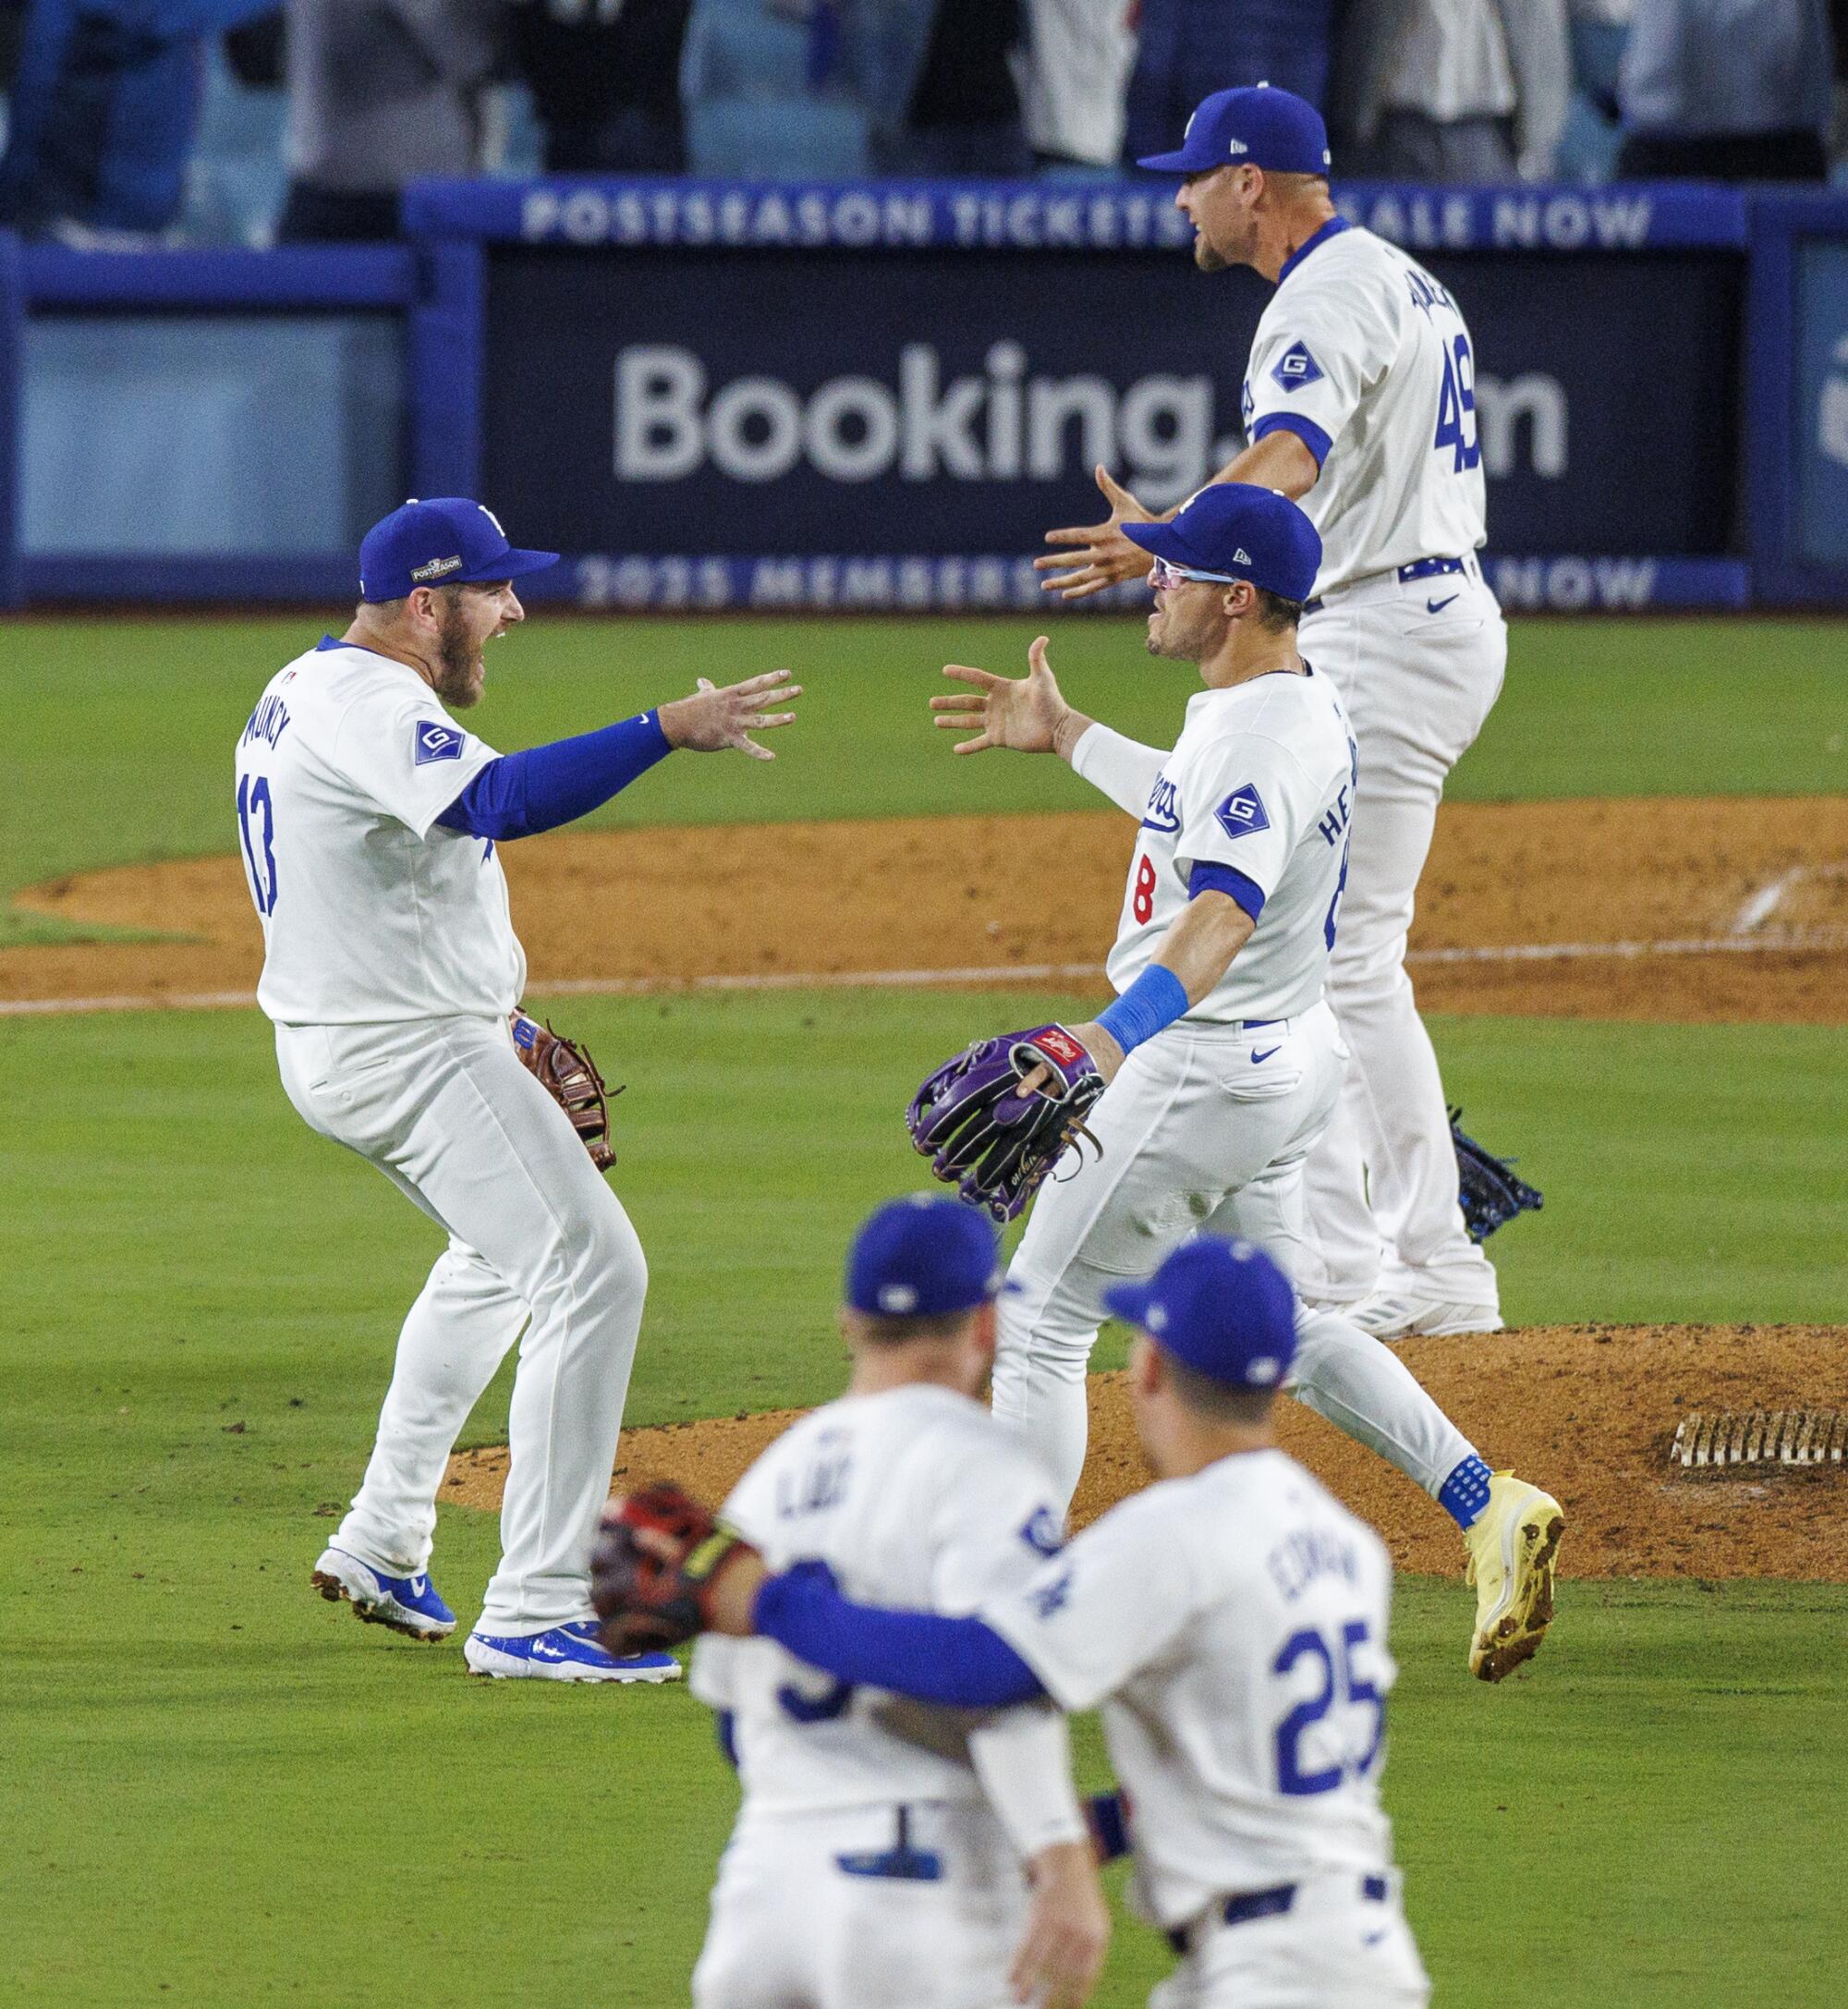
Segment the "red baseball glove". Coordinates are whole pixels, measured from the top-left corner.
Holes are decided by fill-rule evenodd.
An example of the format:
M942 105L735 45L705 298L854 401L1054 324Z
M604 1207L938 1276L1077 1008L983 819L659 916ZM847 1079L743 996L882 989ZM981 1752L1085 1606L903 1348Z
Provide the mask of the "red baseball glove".
M723 1570L737 1557L758 1552L678 1485L660 1483L613 1500L604 1510L590 1559L591 1593L605 1649L618 1658L676 1646L711 1625L712 1590Z

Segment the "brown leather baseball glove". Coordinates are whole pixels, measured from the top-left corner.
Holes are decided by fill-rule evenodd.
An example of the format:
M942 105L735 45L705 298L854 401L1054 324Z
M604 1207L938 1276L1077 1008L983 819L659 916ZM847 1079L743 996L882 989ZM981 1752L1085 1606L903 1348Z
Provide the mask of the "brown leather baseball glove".
M659 1483L612 1500L603 1512L590 1563L591 1597L606 1650L618 1657L670 1649L707 1628L711 1619L711 1589L731 1561L758 1552L684 1490L671 1483Z
M616 1161L610 1140L609 1098L624 1091L621 1086L611 1091L587 1050L517 1008L508 1016L516 1051L522 1063L560 1105L581 1138L598 1172L607 1172Z

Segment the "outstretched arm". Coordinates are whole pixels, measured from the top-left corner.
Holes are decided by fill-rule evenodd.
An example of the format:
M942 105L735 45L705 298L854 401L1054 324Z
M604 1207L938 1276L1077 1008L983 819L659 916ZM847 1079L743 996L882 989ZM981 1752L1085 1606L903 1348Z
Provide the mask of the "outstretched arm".
M931 699L930 707L938 729L975 734L954 747L958 756L997 749L1028 752L1054 752L1125 811L1139 818L1166 756L1098 724L1064 701L1049 663L1047 637L1040 636L1029 647L1027 677L1014 680L967 665L945 665L944 676L972 688Z
M1178 511L1153 512L1098 467L1095 478L1112 510L1103 522L1047 531L1044 542L1066 548L1034 559L1035 568L1050 575L1040 584L1068 600L1083 599L1111 587L1148 574L1152 565L1151 555L1123 534L1122 523L1170 520ZM1243 482L1271 488L1296 501L1314 485L1321 468L1315 453L1295 432L1268 432L1209 478L1210 483Z
M501 842L539 833L578 819L612 798L678 746L703 752L735 748L757 759L774 758L748 736L790 723L796 714L765 710L801 696L786 671L775 671L722 689L701 677L697 694L600 730L497 758L483 767L436 821L445 828Z
M715 1631L772 1638L798 1658L841 1680L881 1687L928 1702L973 1709L1001 1708L1035 1699L1046 1692L1029 1666L981 1621L856 1604L842 1595L827 1565L810 1561L772 1577L743 1565L728 1572L714 1588L712 1623Z

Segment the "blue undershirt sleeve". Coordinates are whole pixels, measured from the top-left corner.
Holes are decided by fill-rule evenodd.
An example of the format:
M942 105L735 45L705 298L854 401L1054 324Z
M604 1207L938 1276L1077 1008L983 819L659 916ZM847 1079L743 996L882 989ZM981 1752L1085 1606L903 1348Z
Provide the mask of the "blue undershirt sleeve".
M584 816L620 792L672 750L654 711L588 734L498 757L483 767L435 822L448 829L499 842L549 830Z
M1260 917L1266 902L1265 892L1246 874L1232 867L1201 859L1192 865L1189 880L1189 899L1197 898L1204 892L1216 891L1229 896L1256 923Z
M1319 468L1325 462L1332 443L1329 434L1319 424L1298 413L1269 413L1256 421L1251 432L1250 444L1254 445L1271 432L1282 430L1290 432L1299 438L1315 457Z
M1027 1662L980 1620L858 1605L844 1598L826 1565L810 1561L765 1580L757 1593L752 1618L757 1634L773 1639L799 1659L845 1682L882 1687L939 1705L973 1709L1002 1708L1044 1696L1044 1686Z

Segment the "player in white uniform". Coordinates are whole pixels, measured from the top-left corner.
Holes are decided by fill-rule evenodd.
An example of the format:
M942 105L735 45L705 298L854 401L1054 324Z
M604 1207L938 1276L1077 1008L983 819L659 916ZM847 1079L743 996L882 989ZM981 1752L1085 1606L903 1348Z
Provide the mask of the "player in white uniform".
M1110 1309L1141 1328L1128 1368L1137 1429L1158 1482L1112 1510L1020 1587L986 1598L978 1615L956 1619L881 1608L811 1565L762 1580L746 1560L718 1588L713 1617L729 1629L753 1629L844 1682L875 1681L942 1706L1015 1706L1042 1692L1068 1710L1098 1708L1123 1796L1113 1840L1134 1847L1136 1908L1169 1934L1183 1964L1149 1998L1155 2009L1415 2009L1429 1989L1403 1913L1380 1792L1393 1665L1388 1649L1391 1566L1381 1541L1274 1445L1270 1407L1295 1345L1293 1293L1280 1270L1251 1245L1202 1236L1181 1246L1147 1284L1113 1288Z
M1185 177L1175 201L1197 228L1196 261L1206 271L1247 264L1275 285L1249 352L1243 399L1247 445L1215 480L1257 482L1299 499L1323 538L1324 560L1301 627L1304 651L1341 691L1359 749L1354 847L1328 992L1355 1063L1338 1109L1308 1167L1310 1239L1297 1279L1307 1297L1343 1308L1378 1336L1499 1329L1495 1271L1464 1229L1444 1090L1404 964L1406 938L1445 777L1477 733L1502 687L1507 653L1506 624L1476 555L1487 537L1471 337L1453 296L1406 253L1338 217L1329 198L1327 134L1315 110L1292 93L1260 87L1218 92L1196 110L1181 149L1140 164ZM1083 595L1148 569L1123 527L1150 514L1099 469L1113 514L1104 526L1051 532L1048 541L1081 548L1039 561L1067 595Z
M502 1521L504 1554L464 1654L470 1672L578 1680L669 1679L679 1670L665 1654L618 1664L595 1641L588 1594L587 1551L611 1475L647 1282L642 1250L626 1215L558 1105L516 1057L507 1019L527 977L495 842L561 823L602 803L675 747L749 746L745 728L784 722L762 708L798 694L781 673L682 700L582 737L503 758L449 715L480 697L484 643L524 617L512 579L554 562L554 554L515 550L484 507L453 498L407 503L372 529L360 549L362 603L349 629L286 665L261 696L236 749L239 843L266 945L258 1001L274 1023L284 1089L309 1126L371 1161L450 1237L404 1325L377 1440L359 1493L313 1574L316 1587L370 1620L429 1641L446 1638L456 1620L427 1577L439 1482L461 1424L525 1328L510 1411L511 1460Z
M696 2009L1004 2009L1011 1969L1076 2003L1101 1959L1109 1928L1082 1817L1070 1785L1064 1720L1043 1708L1011 1709L982 1723L821 1676L767 1640L705 1638L693 1661L693 1691L715 1709L742 1780L743 1802L713 1894L711 1926L692 1983ZM862 1227L849 1259L841 1325L854 1361L848 1394L798 1422L759 1458L725 1503L724 1516L775 1567L822 1558L857 1596L960 1614L1017 1588L1060 1546L1064 1523L1046 1475L1017 1438L977 1400L992 1359L995 1296L1003 1281L992 1231L982 1216L949 1199L918 1196L882 1206ZM1076 1956L1067 1946L1050 1928L1076 1915Z
M1305 1257L1304 1168L1340 1096L1347 1055L1323 992L1331 954L1345 925L1356 754L1341 699L1296 649L1297 607L1315 579L1320 542L1302 509L1273 491L1234 482L1203 489L1171 523L1126 527L1156 561L1149 651L1197 664L1206 688L1189 700L1185 727L1172 752L1131 741L1066 706L1038 642L1030 676L1015 682L954 666L974 695L933 699L940 724L980 733L956 750L1055 751L1141 825L1108 974L1120 995L1095 1023L1071 1027L1111 1084L1088 1119L1100 1151L1042 1187L1010 1272L1019 1290L1003 1301L994 1406L1029 1430L1070 1496L1082 1468L1087 1437L1086 1374L1108 1287L1149 1273L1174 1244L1202 1227L1258 1242L1294 1272ZM1534 1652L1551 1613L1551 1561L1564 1522L1557 1503L1535 1487L1489 1468L1393 1354L1338 1314L1306 1306L1294 1391L1313 1408L1391 1460L1441 1502L1463 1528L1479 1601L1469 1666L1496 1680Z

